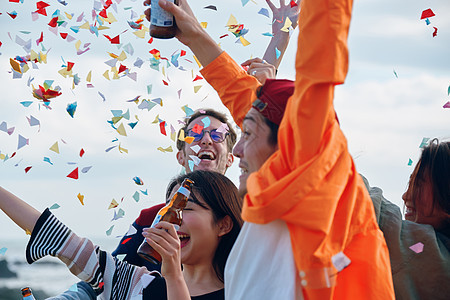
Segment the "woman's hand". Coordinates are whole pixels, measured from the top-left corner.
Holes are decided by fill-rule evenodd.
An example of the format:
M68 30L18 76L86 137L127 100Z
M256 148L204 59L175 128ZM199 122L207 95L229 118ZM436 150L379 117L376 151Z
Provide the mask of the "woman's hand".
M292 27L295 29L298 23L298 18L300 10L300 4L301 0L294 1L295 5L291 7L291 3L286 4L284 0L280 0L280 7L278 8L273 4L271 0L266 0L267 3L272 12L273 17L272 18L272 35L276 35L285 24L287 18L289 18L292 23Z
M248 66L247 72L248 74L253 76L262 84L264 84L267 79L275 79L276 75L276 69L273 65L268 63L260 58L254 58L248 60L243 63L242 62L242 66Z
M154 248L162 257L162 267L161 272L164 277L181 276L181 254L180 256L181 249L180 242L177 233L173 224L161 220L154 228L144 228L142 233L148 244Z

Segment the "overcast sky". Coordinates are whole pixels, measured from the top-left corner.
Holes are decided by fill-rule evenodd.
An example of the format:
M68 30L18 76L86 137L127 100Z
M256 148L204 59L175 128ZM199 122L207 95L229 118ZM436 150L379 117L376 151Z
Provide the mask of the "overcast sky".
M85 29L75 29L87 22L93 26L92 10L103 6L91 0L67 1L66 7L55 0L48 1L47 16L41 15L33 22L32 12L37 10L35 1L24 0L24 4L3 1L1 11L0 84L3 92L0 109L0 124L5 121L8 129L14 127L12 135L0 130L0 156L14 157L0 161L0 184L40 210L56 204L60 207L52 211L79 235L91 237L106 237L106 232L114 225L109 238L114 239L124 234L142 209L164 201L164 191L169 180L181 170L175 160L175 152L163 153L156 148L176 147L170 138L171 126L178 130L179 122L185 115L181 107L187 105L193 109L212 107L227 112L214 92L204 80L192 81L200 73L191 52L176 40L155 40L148 45L149 36L137 37L126 21L136 21L143 12L142 1L114 0L108 11L117 19L96 35ZM448 0L420 1L365 0L355 2L349 40L350 66L346 83L336 89L336 109L359 172L363 173L373 185L383 188L387 198L399 205L413 167L407 165L410 158L415 165L420 154L419 145L424 137L450 138L450 109L442 107L450 100L448 93L450 82L448 50L450 45L450 4ZM262 34L271 31L270 19L258 12L263 8L268 9L264 0L250 1L243 6L242 1L190 1L199 22L207 22L207 30L216 41L239 62L262 54L270 38ZM29 63L30 70L14 80L9 59L28 54L27 47L19 44L31 40L31 50L47 53L47 63L36 63L36 69ZM50 109L44 108L31 92L46 80L54 80L52 87L60 86L62 95L51 100ZM125 66L137 76L136 80L126 76L108 80L102 75L111 69L105 62L112 60L110 53L120 55L124 50L126 59L117 63ZM279 78L294 78L294 63L297 29L278 72ZM0 248L9 246L3 240L12 237L27 238L6 216L0 214ZM243 47L225 26L231 14L250 31L244 37L252 44ZM150 68L151 49L158 49L163 57L170 58L184 49L188 54L178 58L178 68L162 59L158 71ZM128 136L122 136L107 123L113 116L111 110L129 111L130 119L118 121L125 127ZM161 98L163 105L157 105L150 110L139 108L135 102L126 102L137 97L149 100ZM80 82L73 88L73 77L65 78L57 72L68 62L74 63L71 74L79 76ZM50 31L48 24L57 9L65 23L58 28L58 35ZM420 18L422 11L430 7L435 14L428 25ZM226 174L237 184L239 171L236 163ZM152 123L158 115L166 124L167 137L161 134L159 124ZM67 105L76 102L78 106L73 118L66 111ZM29 140L29 144L18 150L19 135ZM120 34L120 45L111 44L104 34L113 38ZM39 120L41 126L31 126L27 119L30 115ZM90 49L79 56L74 44L81 40L81 49ZM66 177L78 166L79 180ZM125 214L123 218L111 221L120 208ZM114 198L120 204L117 208L107 209ZM59 146L59 155L50 149L56 141ZM145 183L141 187L133 181L136 175ZM84 195L84 205L76 198L79 193ZM218 10L204 9L207 5L215 5ZM138 122L133 130L127 123ZM27 108L22 101L33 101ZM433 37L433 26L437 28L437 36ZM9 16L14 11L18 13L15 19ZM42 31L44 40L37 45ZM86 167L91 167L85 174L80 171ZM140 195L137 202L133 197L136 192ZM69 33L65 40L59 33ZM129 153L119 152L119 145ZM90 70L92 79L86 82ZM140 58L142 65L134 65ZM85 153L80 157L81 148Z

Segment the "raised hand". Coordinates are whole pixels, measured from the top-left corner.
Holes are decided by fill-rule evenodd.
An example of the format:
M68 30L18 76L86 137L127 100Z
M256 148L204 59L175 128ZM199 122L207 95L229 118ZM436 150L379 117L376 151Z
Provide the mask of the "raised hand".
M280 0L280 7L278 8L273 4L271 0L266 0L267 3L272 12L273 17L272 18L272 33L273 35L277 34L280 30L285 24L287 16L292 23L292 27L295 29L298 23L298 18L300 10L300 4L301 0L293 1L294 6L291 6L291 3L286 4L284 0Z
M255 58L247 60L243 64L242 62L242 66L248 66L247 74L254 76L261 84L264 84L267 79L275 79L276 73L276 69L273 65L268 63L260 58Z

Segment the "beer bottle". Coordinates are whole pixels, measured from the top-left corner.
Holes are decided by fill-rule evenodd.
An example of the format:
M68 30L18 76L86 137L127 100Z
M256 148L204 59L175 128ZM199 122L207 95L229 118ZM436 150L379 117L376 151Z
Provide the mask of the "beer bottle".
M160 221L164 221L169 222L176 225L176 230L181 225L182 217L182 210L185 208L194 182L187 177L183 182L178 190L167 205L160 209L155 218L151 226L151 227L155 227ZM137 252L141 257L155 264L160 264L162 259L159 253L152 248L144 239Z
M28 287L26 287L21 289L22 295L23 298L21 299L34 300L35 300L35 298L32 293L31 289Z
M151 11L150 20L151 24L150 29L150 34L152 37L164 39L169 39L174 37L176 33L176 24L173 15L167 12L161 8L158 4L159 0L151 0ZM167 0L169 1L177 5L178 5L178 0Z

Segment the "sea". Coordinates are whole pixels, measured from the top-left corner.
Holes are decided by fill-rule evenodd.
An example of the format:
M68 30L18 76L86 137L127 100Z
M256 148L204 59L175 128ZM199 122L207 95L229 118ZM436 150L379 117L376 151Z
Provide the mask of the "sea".
M0 278L0 300L21 299L21 288L25 287L29 287L34 291L41 291L48 297L55 296L73 287L80 280L72 274L60 260L54 257L46 257L30 265L26 262L25 251L28 239L2 239L0 242L0 250L3 249L0 253L0 261L6 260L9 269L18 275L14 278ZM113 238L95 237L90 239L103 250L111 252L117 247L119 240ZM46 299L46 297L40 298L36 297L36 300Z

